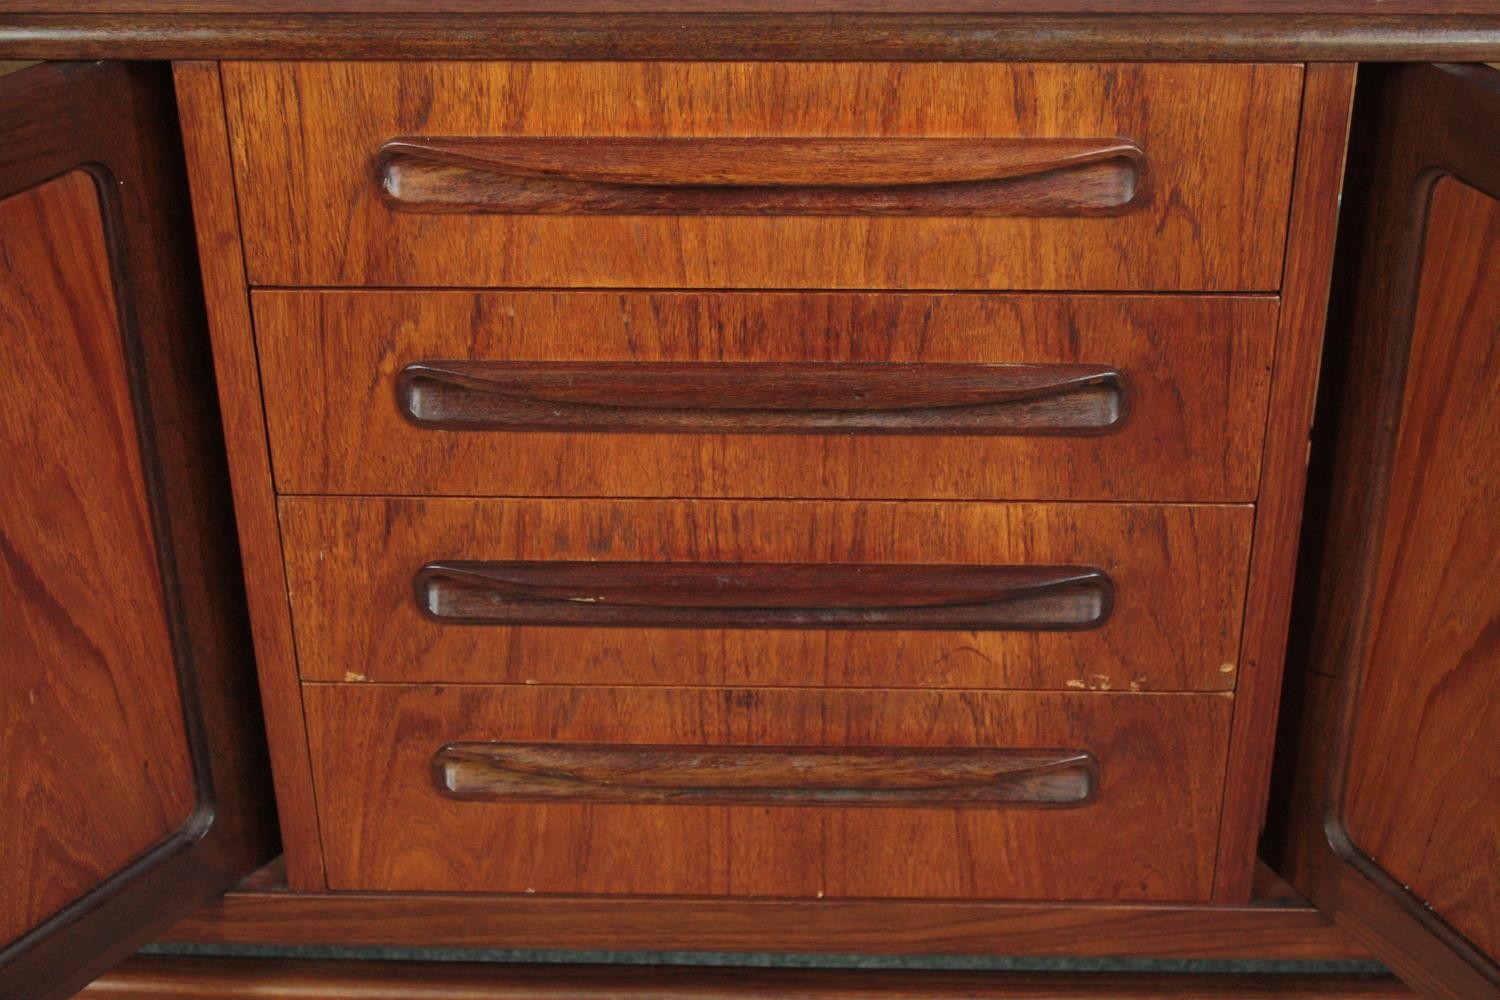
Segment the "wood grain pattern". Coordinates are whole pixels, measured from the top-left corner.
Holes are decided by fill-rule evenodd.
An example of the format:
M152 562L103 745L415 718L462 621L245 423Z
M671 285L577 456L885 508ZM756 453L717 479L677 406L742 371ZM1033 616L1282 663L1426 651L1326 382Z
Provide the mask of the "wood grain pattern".
M223 64L249 275L255 284L604 287L937 288L1267 290L1279 284L1301 73L1295 66L630 62L401 63L233 62ZM390 210L372 176L371 152L389 138L413 135L608 138L1057 138L1122 137L1149 151L1153 181L1149 202L1118 218L917 218L423 215Z
M1123 12L1116 6L1095 12L972 13L888 12L826 14L806 11L667 13L521 13L481 9L435 14L426 8L353 13L333 7L270 13L268 8L226 8L211 13L160 7L131 12L85 0L91 10L44 13L0 13L0 56L39 59L617 59L1004 61L1147 60L1156 61L1481 61L1500 57L1500 20L1490 0L1433 0L1419 9L1382 0L1350 0L1347 6L1255 4L1231 13L1203 12L1203 4L1164 0L1168 12Z
M265 944L479 948L509 948L910 955L1127 956L1271 960L1368 959L1370 953L1261 865L1255 900L1251 905L870 901L514 895L290 893L280 863L274 863L175 926L164 941L188 944Z
M1490 474L1473 461L1489 444L1463 438L1463 428L1482 428L1489 417L1472 397L1493 375L1463 362L1491 350L1492 330L1461 332L1430 321L1421 344L1413 341L1430 193L1436 178L1449 174L1500 199L1500 161L1494 154L1500 130L1500 74L1484 68L1410 66L1370 71L1358 107L1359 156L1351 158L1349 218L1341 249L1354 264L1337 286L1337 306L1330 314L1331 359L1314 444L1317 502L1309 505L1307 533L1319 543L1308 549L1302 574L1288 725L1283 734L1288 807L1269 844L1283 847L1279 861L1295 884L1426 996L1460 998L1500 996L1500 963L1482 953L1352 843L1341 822L1353 729L1362 697L1390 697L1361 685L1376 634L1399 635L1428 624L1434 657L1454 668L1427 704L1419 704L1428 663L1404 659L1398 671L1411 677L1405 722L1421 729L1429 714L1439 727L1414 745L1446 746L1451 727L1468 725L1441 696L1450 677L1455 690L1483 691L1442 645L1476 624L1491 588L1479 587L1470 596L1481 603L1466 625L1460 607L1430 622L1385 622L1377 598L1413 601L1405 613L1415 614L1423 599L1387 573L1397 565L1427 587L1435 578L1422 568L1424 544L1434 559L1484 559L1489 499L1470 511L1448 506L1447 491L1472 489ZM1452 321L1484 300L1459 247L1436 244L1434 258L1459 284L1430 296L1426 319ZM1411 796L1403 822L1421 825L1448 768L1466 765L1450 759L1398 792L1395 785L1405 766L1399 737L1393 737L1376 765L1392 776L1392 794ZM1429 441L1406 440L1407 457L1430 463L1432 496L1410 478L1417 468L1410 460L1398 475L1395 462L1408 392L1419 407L1410 429L1424 428ZM1479 533L1449 549L1458 520ZM1473 852L1467 831L1451 845L1459 857ZM1405 515L1390 520L1389 504L1402 495ZM1457 225L1481 223L1486 213L1477 212ZM1443 578L1436 585L1454 593L1458 582ZM1449 510L1420 525L1409 519ZM1484 659L1483 632L1472 654ZM1452 453L1453 444L1480 451ZM1451 393L1447 410L1435 403Z
M1201 900L1209 894L1230 698L1226 695L1169 695L643 688L310 684L305 693L331 889L826 897ZM449 800L434 789L429 772L432 752L449 741L496 740L527 742L839 747L1089 747L1102 765L1095 799L1077 809L852 808L470 802Z
M6 666L0 674L0 742L7 750L0 799L0 945L8 944L183 827L197 807L198 788L193 771L130 387L98 189L91 174L78 170L0 201L0 448L11 471L0 495L0 641Z
M530 560L526 561L439 561L422 566L413 581L417 606L433 620L449 624L738 629L1021 630L1053 631L1098 628L1109 618L1115 589L1107 574L1087 566L975 566L941 565Z
M775 997L790 1000L877 998L881 1000L1074 1000L1081 996L1106 996L1121 1000L1159 1000L1170 997L1259 1000L1275 994L1313 1000L1393 1000L1415 996L1392 977L1366 974L1222 974L813 969L615 965L593 966L440 962L310 961L305 959L154 955L137 957L79 995L86 1000L249 1000L271 994L286 997L316 996L328 1000L540 1000L551 997L579 1000L718 1000L722 998Z
M166 682L161 692L126 685L116 699L96 689L108 713L142 701L179 706L195 783L193 814L187 821L34 931L0 949L0 995L42 999L68 996L192 909L270 858L278 848L238 574L202 311L169 72L162 65L107 63L37 65L0 80L0 197L9 197L82 169L96 180L89 196L102 218L118 326L78 342L80 323L102 319L92 308L49 316L21 309L19 325L7 328L11 350L33 350L34 373L7 369L14 404L33 403L36 413L16 411L3 436L21 435L21 452L5 449L9 474L0 493L25 499L32 513L12 529L37 530L61 565L58 578L29 589L27 601L50 593L83 606L115 597L110 580L87 578L138 551L137 518L148 517L155 544L153 572L172 637L174 671L147 662L130 665L128 680ZM135 768L170 779L169 759L141 761L133 749L164 735L170 720L159 731L134 733L101 751L112 728L81 724L89 775ZM30 246L20 255L23 301L47 290L47 247ZM129 521L119 537L67 537L85 497L96 523ZM60 225L54 237L65 241L51 263L64 268L95 245ZM110 473L135 460L143 475L134 492L112 495ZM72 845L89 834L90 824L68 809L55 843ZM101 461L82 467L65 455L75 437L104 452ZM41 810L7 800L9 819L41 823ZM54 664L57 679L79 678L89 670L84 661ZM28 754L50 752L44 744L11 753L24 786ZM82 487L36 496L71 475ZM59 721L86 707L82 695L58 712ZM143 612L128 628L153 629L143 607L117 609ZM107 790L82 808L107 805L119 793ZM53 759L78 763L71 751ZM29 667L10 671L24 681ZM22 550L36 542L22 534Z
M817 364L682 362L539 362L441 360L406 364L395 380L401 414L417 426L453 430L645 432L773 432L1077 434L1116 431L1130 414L1125 376L1102 365L961 365L822 362Z
M392 139L381 146L374 163L380 191L394 209L423 212L522 214L690 215L1001 216L1121 214L1146 198L1150 167L1145 153L1132 143L1109 139L960 139L603 138L415 137Z
M1345 64L1308 67L1290 227L1295 236L1288 245L1267 433L1265 443L1241 652L1241 677L1237 692L1215 891L1217 901L1238 902L1248 898L1267 805L1306 480L1310 430L1315 404L1356 68Z
M495 500L305 497L280 501L302 677L317 680L747 685L1029 688L1088 688L1123 691L1226 690L1234 687L1251 513L1248 507L1038 504ZM873 631L829 629L724 630L720 629L463 626L433 621L412 601L412 574L434 559L764 562L1092 566L1114 581L1114 609L1101 627L1084 631Z
M249 301L245 278L218 67L210 63L177 63L173 70L191 188L192 206L237 527L281 835L291 884L300 890L323 887L322 865L285 580L282 564Z
M278 488L291 493L451 493L476 495L711 496L1052 499L1251 500L1255 494L1278 306L1269 298L791 293L260 291L252 295ZM701 373L763 365L796 366L810 374L785 390L788 403L807 401L813 383L833 379L843 366L899 365L933 375L910 381L903 402L945 394L945 365L1034 365L1054 369L1087 364L1120 373L1129 418L1106 435L990 434L916 438L881 434L656 434L433 431L404 420L397 405L403 368L426 361L480 363L501 360L518 365L608 365L620 375L596 391L618 403L630 384L628 372ZM714 390L729 402L750 402L760 396L735 396L732 383Z
M449 743L432 756L433 783L444 796L469 801L724 805L935 806L991 808L1000 803L1034 806L1078 805L1093 798L1099 765L1087 751L974 748L959 751L912 748L845 749L797 747L753 747L525 744L493 742Z
M1500 956L1500 772L1482 748L1500 726L1500 593L1487 583L1500 574L1500 522L1493 501L1500 484L1500 414L1493 405L1500 379L1500 207L1500 200L1447 176L1432 189L1406 387L1372 607L1375 625L1352 735L1343 809L1346 829L1355 846L1483 951Z

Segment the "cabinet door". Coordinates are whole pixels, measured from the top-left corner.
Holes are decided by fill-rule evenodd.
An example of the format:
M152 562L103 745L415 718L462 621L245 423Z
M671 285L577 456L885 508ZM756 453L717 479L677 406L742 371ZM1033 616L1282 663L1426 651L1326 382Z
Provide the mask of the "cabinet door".
M236 551L169 76L165 67L100 63L37 65L0 78L0 754L0 996L36 998L68 995L174 921L275 854L276 840Z
M1371 72L1357 109L1342 240L1351 268L1331 313L1329 368L1313 453L1330 457L1306 525L1311 557L1304 576L1303 662L1291 664L1307 686L1287 709L1295 731L1294 798L1284 870L1317 905L1361 937L1399 974L1425 995L1477 998L1500 994L1500 575L1500 72L1482 67L1408 66Z

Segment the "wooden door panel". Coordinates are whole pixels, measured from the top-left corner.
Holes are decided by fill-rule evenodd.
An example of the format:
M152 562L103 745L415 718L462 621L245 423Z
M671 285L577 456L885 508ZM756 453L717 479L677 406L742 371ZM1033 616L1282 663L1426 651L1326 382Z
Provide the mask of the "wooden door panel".
M196 794L146 491L95 182L84 171L75 171L0 202L0 449L12 474L0 495L0 646L6 650L0 681L0 741L7 749L0 796L25 808L0 810L0 940L7 944L179 829L196 809Z
M1289 668L1303 683L1289 695L1291 796L1282 869L1317 905L1364 939L1381 958L1423 994L1466 998L1500 996L1500 937L1500 779L1491 750L1500 721L1500 536L1500 412L1493 403L1500 390L1500 73L1480 67L1410 67L1372 73L1357 109L1356 133L1375 145L1366 159L1353 154L1342 249L1357 262L1333 300L1327 369L1305 536L1313 541L1301 582L1303 611L1292 635L1307 635Z
M1352 844L1485 952L1500 954L1500 768L1487 748L1500 730L1500 586L1500 508L1500 407L1500 239L1500 200L1446 176L1433 187L1402 418L1374 600L1374 634L1355 718L1344 799L1344 824Z
M35 998L69 995L169 924L274 854L275 842L232 528L191 246L169 78L160 67L61 63L35 66L0 80L0 472L0 743L7 757L0 774L0 995Z

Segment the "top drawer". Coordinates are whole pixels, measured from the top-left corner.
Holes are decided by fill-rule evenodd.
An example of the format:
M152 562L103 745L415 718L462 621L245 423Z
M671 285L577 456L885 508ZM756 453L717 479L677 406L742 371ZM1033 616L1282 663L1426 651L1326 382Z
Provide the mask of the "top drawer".
M223 70L250 281L260 285L882 288L1268 291L1279 286L1302 76L1301 67L1288 65L536 62L272 63L224 63Z

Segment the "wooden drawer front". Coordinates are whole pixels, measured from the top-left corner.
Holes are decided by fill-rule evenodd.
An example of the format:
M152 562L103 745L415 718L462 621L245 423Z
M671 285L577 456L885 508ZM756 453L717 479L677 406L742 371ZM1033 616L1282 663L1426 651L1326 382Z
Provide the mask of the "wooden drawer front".
M1279 285L1303 69L1296 65L610 62L230 62L223 69L249 277L258 285L1267 290Z
M1277 304L1269 297L1060 296L884 293L491 292L262 291L253 296L274 463L282 492L494 495L850 497L990 499L1105 499L1245 501L1255 498Z
M309 680L423 681L580 684L1027 688L1171 691L1231 689L1234 682L1253 511L1247 506L1189 505L407 499L299 497L280 501L287 571L302 676Z
M1228 695L1014 693L308 684L304 692L329 886L337 890L1204 901L1210 892L1221 782L1231 705Z

